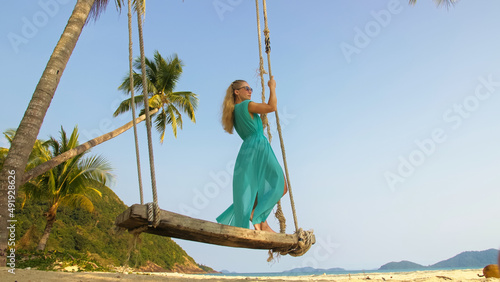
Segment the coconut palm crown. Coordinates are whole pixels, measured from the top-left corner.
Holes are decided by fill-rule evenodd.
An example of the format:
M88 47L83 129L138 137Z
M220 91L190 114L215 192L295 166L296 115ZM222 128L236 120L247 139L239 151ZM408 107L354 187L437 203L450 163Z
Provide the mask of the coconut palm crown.
M167 125L171 125L175 137L177 137L177 128L182 129L183 122L181 112L186 113L192 122L196 122L195 114L198 104L198 95L189 91L173 92L183 70L183 65L181 60L174 54L171 58L164 59L158 51L155 51L153 60L146 58L145 60L146 66L147 86L147 92L149 96L149 108L159 110L155 118L155 127L160 134L160 141L163 143ZM131 99L129 98L122 102L113 114L115 117L120 114L127 112L131 109ZM134 87L138 93L143 90L142 73L133 72ZM123 90L126 94L130 93L130 77L127 75L118 89ZM134 98L135 104L139 106L143 105L143 95L139 95ZM133 67L137 70L141 70L140 59L136 59Z

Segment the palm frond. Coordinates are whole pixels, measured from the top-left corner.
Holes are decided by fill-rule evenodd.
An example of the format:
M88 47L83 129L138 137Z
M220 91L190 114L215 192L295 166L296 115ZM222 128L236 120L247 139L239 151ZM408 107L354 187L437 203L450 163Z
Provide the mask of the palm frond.
M42 187L48 194L53 195L55 196L57 193L57 183L56 178L57 180L57 175L53 173L49 173L47 177L48 178ZM38 191L41 193L42 193L42 191ZM44 186L46 187L43 187Z
M59 152L62 153L68 149L66 149L68 142L68 138L66 133L62 126L61 125L60 135L61 137L60 148L57 148L61 151Z
M449 7L454 5L459 1L457 0L435 0L436 4L439 6L443 6L443 5L447 7Z
M134 72L133 71L133 75L134 85L133 86L136 91L142 91L142 77L140 73ZM130 92L130 77L128 74L125 78L124 76L123 83L117 88L120 90L124 91L124 93L128 95Z
M10 142L8 143L12 143L12 139L13 140L16 133L16 130L11 128L12 129L8 129L3 133L5 138Z
M160 134L160 142L163 143L164 137L165 135L168 116L168 113L164 110L166 109L162 108L157 115L155 121L155 128ZM174 131L174 136L176 133L176 131Z
M155 60L150 60L149 58L145 58L146 68L146 74L148 78L152 85L157 85L157 79L158 67ZM149 89L147 90L151 90L153 89Z
M76 194L72 194L66 196L61 199L61 205L62 205L74 208L81 208L89 212L93 212L94 208L94 206L92 202L86 195Z
M167 114L168 112L166 124L171 124L175 139L177 136L177 128L180 128L182 131L182 126L183 124L181 115L177 108L172 104L168 104L170 105L167 105Z
M158 72L159 82L159 87L166 93L173 92L175 87L178 82L183 71L183 66L182 61L178 58L176 54L165 60L158 53L159 59L157 63L161 65L159 74Z
M28 182L22 186L22 190L25 194L27 199L31 199L32 198L38 200L45 200L45 201L51 197L47 196L50 194L48 193L47 192L47 187L43 185L42 184L40 180L36 181L37 180L33 180Z
M162 107L162 97L159 95L155 95L149 99L149 104L150 108L158 108Z
M9 149L1 147L0 148L0 168L3 168L3 164L4 164L6 158L9 151Z
M133 1L134 5L134 8L137 13L138 10L141 15L145 15L145 8L146 10L145 4L146 6L145 0L135 0Z
M156 83L156 79L157 67L155 63L155 61L148 59L150 58L145 57L145 67L147 80L151 82L151 84L155 85ZM137 57L134 62L134 68L139 71L141 75L141 79L140 80L142 84L142 71L141 58ZM148 92L152 90L148 88Z
M71 134L67 144L65 144L64 152L65 152L72 149L77 147L79 144L78 139L79 135L78 130L78 126L75 126Z
M177 125L182 131L183 127L183 122L181 113L179 112L177 108L173 105L171 105L173 109L176 114L176 119Z
M79 169L83 172L85 178L97 181L106 184L114 176L111 174L112 168L109 162L103 156L97 155L98 156L93 156L85 159L81 161L79 165Z
M192 122L196 122L195 116L195 112L197 109L199 101L198 96L192 92L186 91L182 91L184 92L176 92L170 93L169 98L172 103L176 105L179 109L187 114Z
M119 115L122 114L131 110L131 98L128 98L120 103L120 104L113 114L114 118L115 117ZM136 108L142 106L144 101L143 100L143 95L138 95L140 96L134 96L134 100L136 107Z
M104 13L107 7L109 0L95 0L95 1L90 11L86 24L90 22L92 20L97 21L100 16ZM123 0L115 0L116 9L120 12L123 4Z
M32 152L30 154L26 168L26 170L29 170L51 159L52 158L52 154L49 149L49 145L48 141L45 141L37 139L34 144Z
M56 182L57 186L55 188L57 192L64 195L70 192L68 190L72 185L76 185L72 182L78 181L77 176L81 172L77 171L78 160L75 158L73 158L65 162L64 162L58 171Z
M47 142L48 145L50 150L51 150L53 155L56 156L61 154L62 153L60 149L61 146L60 145L58 140L53 137L50 137L50 138Z

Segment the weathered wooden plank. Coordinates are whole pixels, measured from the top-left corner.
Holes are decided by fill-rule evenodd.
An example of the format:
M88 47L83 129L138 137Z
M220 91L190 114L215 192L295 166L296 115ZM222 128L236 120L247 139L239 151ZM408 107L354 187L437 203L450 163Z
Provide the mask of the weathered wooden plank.
M156 228L150 227L143 232L164 236L225 246L258 249L291 248L297 246L298 242L298 235L286 234L279 234L236 227L221 224L193 218L164 210L161 210L160 224ZM148 224L147 219L147 206L135 204L129 208L117 217L116 222L117 226L131 230Z

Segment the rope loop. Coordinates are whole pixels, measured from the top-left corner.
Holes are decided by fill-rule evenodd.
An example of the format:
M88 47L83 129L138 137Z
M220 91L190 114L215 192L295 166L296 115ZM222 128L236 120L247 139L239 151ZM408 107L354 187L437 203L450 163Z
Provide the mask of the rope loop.
M276 122L282 153L284 167L286 180L288 187L288 192L290 199L296 233L299 229L298 220L297 218L290 179L289 174L284 143L279 117L278 111L275 111ZM268 65L268 74L270 78L272 77L271 64L270 51L271 51L269 35L270 31L268 27L267 14L267 9L266 0L262 0L263 7L264 25L264 31L267 57ZM261 81L263 89L263 96L264 94L264 81L262 69L263 59L262 53L261 34L260 20L259 5L259 1L257 0L256 1L257 22L258 28L259 50L260 59L261 77ZM268 125L268 132L270 135L269 127Z
M149 202L148 204L147 202L147 207L148 221L148 225L149 227L153 227L154 216L153 213L153 203Z
M149 202L151 203L147 203L148 224L149 227L153 227L155 228L159 225L160 221L160 215L161 211L158 204L153 202L154 203Z
M273 249L269 251L269 256L267 260L269 262L273 261L276 258L278 258L283 255L290 255L296 257L304 255L311 247L315 242L315 237L313 233L313 230L305 231L300 227L299 230L295 232L298 238L298 244L291 248L287 249L283 248L279 248Z

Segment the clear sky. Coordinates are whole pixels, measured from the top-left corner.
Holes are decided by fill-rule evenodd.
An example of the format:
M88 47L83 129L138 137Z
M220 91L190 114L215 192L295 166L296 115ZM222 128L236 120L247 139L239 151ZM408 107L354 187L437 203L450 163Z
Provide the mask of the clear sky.
M267 263L267 252L223 247L176 240L196 261L216 269L243 272L272 272L307 266L321 268L374 269L390 261L410 260L427 266L465 251L500 247L500 132L500 69L499 2L491 0L462 1L452 8L438 8L429 0L410 7L405 0L318 1L275 0L268 3L272 50L272 69L277 82L278 108L281 118L299 224L303 229L314 229L317 243L306 255L297 258L286 256L274 263ZM176 91L192 91L199 95L200 102L195 125L186 118L176 140L169 131L162 146L155 132L154 153L161 208L212 221L231 204L231 168L241 143L238 136L225 133L220 124L220 108L225 90L234 79L246 79L256 91L252 99L259 102L258 53L255 5L253 1L234 0L196 1L148 1L144 28L146 55L151 58L156 49L165 57L176 53L186 66ZM81 143L118 127L130 120L130 114L114 119L112 113L125 95L117 89L128 70L128 38L126 10L119 14L111 3L105 14L96 22L85 27L66 69L38 137L58 136L61 125L68 131L78 124ZM0 113L1 130L17 127L51 53L70 15L75 1L61 0L9 1L0 12L3 109ZM132 130L92 150L93 154L102 154L112 163L116 178L111 187L128 206L139 202ZM147 202L151 200L145 129L141 124L141 152ZM288 196L283 202L288 222L288 233L294 232ZM272 146L281 162L279 143L275 132ZM134 41L134 56L138 56L139 45ZM269 223L277 230L277 221L270 217ZM0 146L7 147L6 141L0 138Z

